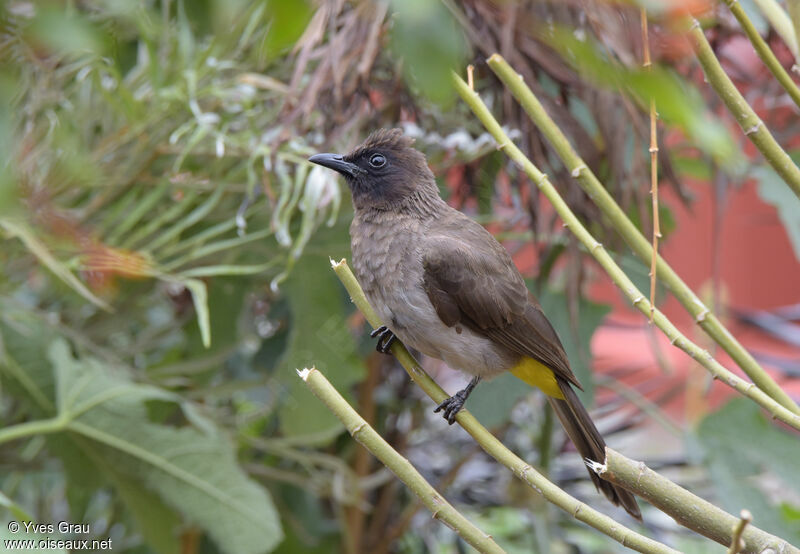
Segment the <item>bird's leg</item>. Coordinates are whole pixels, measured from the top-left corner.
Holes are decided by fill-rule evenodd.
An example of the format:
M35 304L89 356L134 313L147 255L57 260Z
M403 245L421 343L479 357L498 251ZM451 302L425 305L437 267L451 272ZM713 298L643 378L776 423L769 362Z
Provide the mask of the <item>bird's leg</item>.
M377 351L385 354L389 354L391 345L397 340L396 336L389 328L383 325L369 333L372 338L378 337L376 348Z
M462 408L470 394L480 381L480 377L477 376L472 378L468 385L463 389L459 391L454 395L448 398L438 405L434 411L435 413L444 410L443 416L451 426L455 421L456 415Z

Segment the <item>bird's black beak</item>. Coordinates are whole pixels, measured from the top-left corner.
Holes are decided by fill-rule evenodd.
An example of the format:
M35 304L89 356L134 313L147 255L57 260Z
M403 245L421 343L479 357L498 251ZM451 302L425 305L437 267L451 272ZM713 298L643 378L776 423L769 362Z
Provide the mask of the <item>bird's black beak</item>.
M346 176L353 177L362 172L361 168L355 164L345 161L341 155L328 153L315 154L309 158L310 162L332 169Z

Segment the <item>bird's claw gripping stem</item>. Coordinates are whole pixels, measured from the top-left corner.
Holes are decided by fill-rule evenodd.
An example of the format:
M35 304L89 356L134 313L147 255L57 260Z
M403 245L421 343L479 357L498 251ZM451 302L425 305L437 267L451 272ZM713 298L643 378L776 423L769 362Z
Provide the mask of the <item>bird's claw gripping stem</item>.
M372 338L378 337L376 348L377 351L385 354L389 354L391 345L397 340L396 336L389 328L383 325L369 333Z
M435 408L434 412L437 413L443 410L443 416L451 426L456 421L456 417L458 413L463 407L467 399L480 380L480 377L474 377L466 387L458 392L454 395L446 399Z

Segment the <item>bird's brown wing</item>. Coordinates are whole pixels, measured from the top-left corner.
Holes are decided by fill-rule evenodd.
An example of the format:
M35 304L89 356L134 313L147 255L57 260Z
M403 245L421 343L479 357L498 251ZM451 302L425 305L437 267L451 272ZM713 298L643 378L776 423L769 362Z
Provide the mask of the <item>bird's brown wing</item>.
M472 330L517 353L531 357L554 371L556 375L580 388L580 384L572 371L560 340L535 298L527 289L523 280L506 250L480 226L471 221L460 228L457 235L435 235L427 237L422 254L424 272L423 283L428 296L441 320L450 327L460 323Z

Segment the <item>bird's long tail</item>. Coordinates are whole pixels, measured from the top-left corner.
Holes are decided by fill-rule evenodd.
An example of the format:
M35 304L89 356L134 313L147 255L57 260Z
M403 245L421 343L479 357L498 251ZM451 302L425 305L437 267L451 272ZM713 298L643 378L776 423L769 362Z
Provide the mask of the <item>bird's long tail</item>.
M582 457L601 463L605 461L605 443L589 415L569 383L561 378L557 378L559 387L563 395L563 400L548 395L549 401L569 437ZM622 507L632 516L641 520L641 513L634 496L626 490L600 478L597 474L589 469L589 474L595 485L614 504Z

